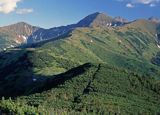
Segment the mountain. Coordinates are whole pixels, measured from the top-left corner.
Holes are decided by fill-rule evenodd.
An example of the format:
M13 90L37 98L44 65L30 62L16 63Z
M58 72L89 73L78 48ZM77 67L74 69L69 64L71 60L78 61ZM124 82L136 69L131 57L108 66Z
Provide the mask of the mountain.
M129 23L129 21L128 20L123 18L124 17L117 16L119 17L115 17L114 20L116 23L117 21L117 25L123 25Z
M76 24L69 25L67 26L57 27L49 29L40 29L34 33L29 37L27 42L30 44L30 43L34 43L42 41L56 38L71 31L76 28L81 27L105 27L103 28L114 26L114 27L119 26L121 26L129 22L125 19L118 17L114 19L112 17L105 15L107 14L97 12L92 14L91 14L86 17L80 21Z
M39 28L39 27L32 26L24 22L20 22L15 24L3 27L0 27L0 35L1 39L0 44L1 42L0 48L3 49L4 49L16 46L23 43L26 43L30 44L47 40L56 38L65 34L71 31L76 28L81 27L104 27L102 28L111 27L117 27L125 25L131 22L119 16L120 17L117 17L113 18L103 13L97 12L92 14L91 14L86 17L80 21L76 24L72 24L67 26L56 27L48 29ZM152 17L148 19L153 22L159 23L159 22L158 18Z
M30 44L43 41L56 38L62 35L67 33L76 27L77 26L73 24L73 25L64 26L51 28L52 29L44 29L42 28L37 30L36 32L32 33L33 34L29 36L27 40L27 43Z
M129 22L125 19L121 17L117 17L113 18L103 13L101 13L97 12L97 13L92 14L86 17L79 22L78 23L79 27L103 27L118 26L122 25Z
M151 17L147 20L149 20L156 23L160 23L160 19L155 17Z
M102 13L96 12L98 13L96 13L89 15L83 19L79 22L78 21L78 26L81 27L94 27L98 26L103 27L111 26L113 21L112 17L106 15Z
M26 42L28 37L37 30L40 28L33 26L32 26L28 24L23 22L21 22L7 26L3 27L0 27L0 36L1 40L0 44L1 42L0 48L2 49L11 48L9 47L14 47L21 44Z
M7 26L3 27L0 27L0 30L3 31L9 32L14 34L18 36L23 36L28 37L29 36L38 29L38 27L32 26L24 22L21 22Z
M121 18L112 18L103 14L95 13L88 16L76 24L54 28L48 29L39 28L27 39L32 41L30 45L10 49L4 52L0 52L0 97L3 97L0 101L0 112L7 114L48 114L52 113L59 114L109 114L160 114L160 94L160 57L159 36L160 38L159 29L159 24L151 21L142 19L128 22ZM101 25L116 21L126 23L118 26Z
M143 23L141 21L137 21L118 28L90 28L83 27L75 29L71 31L63 37L61 36L54 40L36 43L25 49L18 48L13 50L11 49L6 52L0 53L0 69L1 81L6 81L1 84L2 91L6 87L8 87L8 92L10 92L10 85L12 84L14 90L13 91L21 94L25 93L20 91L18 89L19 86L27 88L30 83L34 78L39 79L43 81L44 76L51 76L62 73L68 70L76 67L82 64L90 62L91 63L102 63L107 64L111 66L116 66L117 68L121 68L128 69L141 74L146 74L149 76L153 76L159 78L160 70L158 66L152 61L160 50L155 41L155 34L149 28L143 29L145 26L148 27L146 24L150 24L149 22ZM7 89L6 91L3 93L7 93ZM156 60L157 63L157 57ZM15 90L19 91L14 91Z

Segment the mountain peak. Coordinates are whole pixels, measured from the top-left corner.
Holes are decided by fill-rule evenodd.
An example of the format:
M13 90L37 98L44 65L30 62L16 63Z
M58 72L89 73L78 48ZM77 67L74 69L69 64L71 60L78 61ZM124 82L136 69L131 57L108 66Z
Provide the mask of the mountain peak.
M20 44L26 42L27 38L33 33L39 29L40 28L31 25L24 22L20 22L6 26L0 28L0 32L6 33L11 36L12 36L14 41L18 44Z
M113 18L109 16L104 13L99 12L95 12L95 13L89 15L83 19L79 22L78 21L78 26L81 27L107 27L116 26L120 26L125 24L129 22L128 20L121 17L120 16L118 17Z
M18 25L16 26L27 27L35 27L33 26L32 25L25 22L18 22L16 23L9 26L13 26L12 25L14 26Z
M128 23L129 21L128 20L123 18L124 17L119 16L117 17L115 17L114 20L118 22L124 23Z
M151 17L147 20L149 20L153 22L160 23L160 19L156 17L152 17L154 16Z
M32 34L32 32L38 29L38 27L35 27L25 22L18 22L14 24L13 24L3 27L2 28L8 31L11 31L17 34L17 35L21 35L28 36Z
M23 22L18 22L15 24L20 24L27 25L31 25L27 23L22 21Z
M101 12L96 12L91 14L89 15L95 15L104 14Z
M102 12L96 12L94 13L93 13L87 16L87 17L90 16L97 16L95 17L101 16L108 17L108 15Z
M106 15L106 14L98 12L91 14L86 17L79 22L78 21L78 26L83 27L87 27L102 26L103 27L112 22L113 18L112 20L112 17Z
M18 26L22 26L20 27L25 26L31 26L29 27L33 26L27 23L22 21L23 22L19 22L12 24L2 27L0 28L8 28Z

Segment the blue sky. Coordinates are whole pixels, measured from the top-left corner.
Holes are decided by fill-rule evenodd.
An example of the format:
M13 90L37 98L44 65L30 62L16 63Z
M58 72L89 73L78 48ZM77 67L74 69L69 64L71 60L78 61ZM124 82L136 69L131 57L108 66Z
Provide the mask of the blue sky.
M127 19L132 20L139 18L147 18L151 16L154 16L160 18L160 0L0 0L0 26L8 25L11 24L22 21L38 26L46 28L54 27L57 26L70 24L78 22L78 21L89 14L96 12L102 12L107 14L113 17L117 16L121 16Z

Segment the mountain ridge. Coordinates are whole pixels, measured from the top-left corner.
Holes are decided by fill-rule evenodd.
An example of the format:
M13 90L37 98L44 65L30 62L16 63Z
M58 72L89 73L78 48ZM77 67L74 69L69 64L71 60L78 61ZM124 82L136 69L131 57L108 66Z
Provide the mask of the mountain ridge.
M109 16L104 13L98 12L95 13L91 14L85 17L81 20L78 23L65 26L58 27L47 29L43 29L38 31L34 33L30 36L29 35L28 42L28 43L37 42L45 40L57 38L58 37L76 28L83 27L99 27L104 28L115 27L119 27L124 26L133 22L135 21L129 21L119 16L120 17L117 17L113 18ZM144 21L148 21L147 19Z
M26 43L30 44L47 40L56 38L62 35L67 33L72 30L76 28L83 27L105 27L103 28L112 27L117 27L124 26L127 24L129 24L134 22L137 20L133 21L129 21L120 16L113 18L112 17L107 15L104 13L100 12L96 12L85 17L81 20L75 24L73 24L65 26L55 27L47 29L46 29L39 27L33 26L24 22L20 22L6 26L2 27L0 27L0 32L4 33L10 36L10 40L11 38L15 38L11 40L13 41L11 42L15 42L15 43L5 46L7 47L14 46L14 44L21 44ZM154 22L158 20L159 19L154 17L144 20ZM6 49L4 46L2 47ZM157 21L156 24L158 24ZM27 29L24 28L28 27L27 28Z

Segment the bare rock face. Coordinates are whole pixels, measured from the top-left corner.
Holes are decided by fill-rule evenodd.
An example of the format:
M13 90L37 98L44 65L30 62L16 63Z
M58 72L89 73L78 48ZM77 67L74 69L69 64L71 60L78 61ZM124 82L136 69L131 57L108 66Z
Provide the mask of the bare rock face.
M32 26L28 24L23 22L21 22L7 26L3 27L0 27L0 33L4 33L9 36L12 36L12 39L18 44L20 44L26 42L27 38L33 33L39 29L38 27Z

